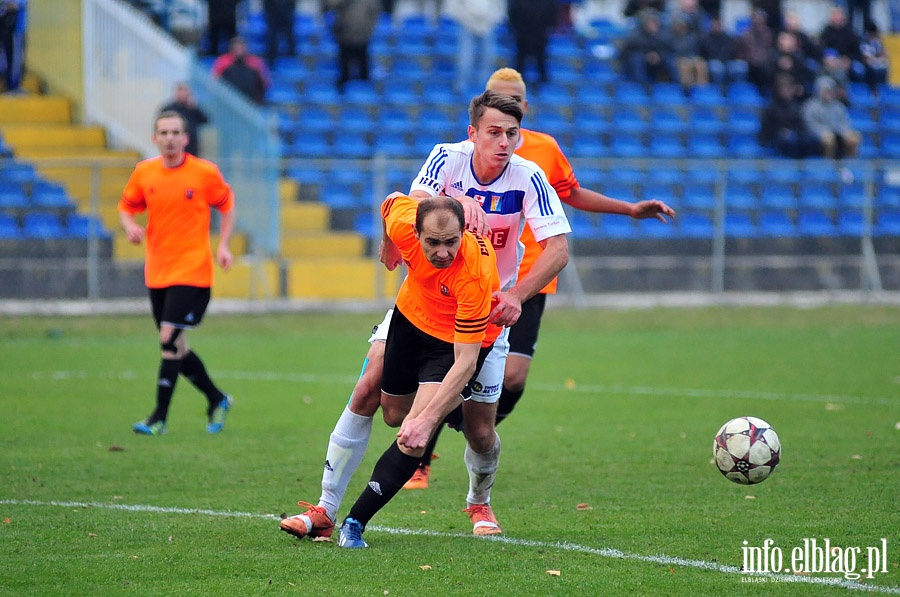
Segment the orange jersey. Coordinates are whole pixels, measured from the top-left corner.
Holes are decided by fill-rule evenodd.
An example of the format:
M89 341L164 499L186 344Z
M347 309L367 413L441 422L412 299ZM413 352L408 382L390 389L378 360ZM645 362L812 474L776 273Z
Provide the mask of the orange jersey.
M517 155L534 162L544 171L549 183L556 191L560 199L564 202L569 198L571 191L579 186L573 170L568 160L561 150L556 140L550 135L526 129L521 129L521 143L515 151ZM525 251L519 267L518 278L522 279L530 270L537 258L543 250L536 241L530 226L526 223L520 238L525 246ZM557 278L554 278L540 293L555 294L557 287Z
M398 246L409 273L401 286L396 301L396 306L412 324L425 333L449 343L481 343L482 348L492 345L503 329L489 322L493 292L500 290L500 282L494 250L490 243L468 231L464 232L459 250L453 263L448 268L436 268L427 259L415 234L415 221L418 202L404 195L386 199L381 208L388 236Z
M145 281L148 288L162 288L175 285L212 287L214 262L210 247L210 229L211 207L225 214L234 208L233 193L215 164L186 153L184 163L174 168L166 168L161 157L144 160L138 163L127 184L118 205L120 211L133 215L147 210Z

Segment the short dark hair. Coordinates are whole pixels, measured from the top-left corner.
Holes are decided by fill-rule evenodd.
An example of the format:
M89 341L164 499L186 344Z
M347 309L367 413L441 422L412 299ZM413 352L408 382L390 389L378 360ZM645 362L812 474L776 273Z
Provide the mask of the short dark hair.
M458 220L460 230L465 229L465 220L464 211L461 203L455 198L440 195L421 200L417 207L415 227L417 232L421 233L423 226L424 219L432 212L441 210L448 211Z
M476 128L487 108L494 108L506 115L514 117L520 125L524 114L522 109L517 101L511 96L495 92L491 90L485 90L482 94L473 98L470 103L469 108L469 119L472 126Z
M161 119L168 118L180 118L184 132L186 132L187 128L187 122L182 114L174 110L164 110L157 115L154 121L153 126L153 131L155 134L157 127L158 123Z

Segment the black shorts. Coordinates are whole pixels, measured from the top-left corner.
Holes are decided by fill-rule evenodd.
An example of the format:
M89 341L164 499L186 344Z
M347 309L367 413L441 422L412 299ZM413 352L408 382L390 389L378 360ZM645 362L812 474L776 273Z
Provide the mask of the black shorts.
M158 329L162 323L181 329L191 329L199 325L204 315L210 300L211 292L210 288L187 286L173 286L164 288L150 288L149 293L153 317Z
M520 317L510 329L509 334L510 354L532 357L535 351L542 317L546 302L546 294L539 293L522 304L522 312Z
M441 383L455 361L454 344L440 340L418 329L395 307L386 339L382 380L382 391L389 395L402 396L415 393L420 383ZM471 383L476 378L492 346L481 348L476 365L476 370L462 392L464 399L471 395Z

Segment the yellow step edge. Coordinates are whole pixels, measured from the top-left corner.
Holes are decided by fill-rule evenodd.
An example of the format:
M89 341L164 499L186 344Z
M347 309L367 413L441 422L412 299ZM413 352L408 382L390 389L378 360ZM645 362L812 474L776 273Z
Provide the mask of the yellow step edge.
M131 243L119 229L118 220L115 221L115 226L111 226L104 218L104 223L108 229L113 230L113 256L115 260L130 261L142 261L145 257L145 247L144 243L138 244ZM242 233L234 233L229 244L233 255L236 259L247 255L248 241L247 236ZM210 242L210 246L214 256L218 245L218 235L211 235Z
M395 296L401 279L399 269L389 273L377 260L369 258L322 258L305 260L288 260L286 267L286 292L288 298L333 299L374 299L391 298Z
M216 266L212 295L215 298L255 299L278 298L281 294L280 269L278 262L274 260L258 260L246 258L241 258L234 261L230 270L226 272Z
M366 243L365 238L358 234L350 232L316 232L311 231L298 233L283 233L281 241L281 254L287 258L302 257L306 258L313 257L360 257L364 255L366 250Z
M61 124L72 123L72 109L70 100L62 96L27 95L14 95L0 96L0 125L30 123L37 124Z
M104 128L99 126L55 125L31 125L5 124L0 127L4 140L17 153L29 149L60 148L98 148L102 149L106 147L106 132Z
M281 219L282 229L287 232L296 231L323 231L328 229L330 224L330 208L324 204L316 203L305 203L296 202L288 204L282 204L281 211Z

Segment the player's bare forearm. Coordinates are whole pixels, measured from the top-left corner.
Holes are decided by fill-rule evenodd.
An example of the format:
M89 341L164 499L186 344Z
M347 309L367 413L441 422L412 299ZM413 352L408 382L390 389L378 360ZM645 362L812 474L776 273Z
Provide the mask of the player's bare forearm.
M139 244L142 242L145 232L144 228L137 223L133 215L123 211L119 211L120 222L128 240L130 242L134 244Z
M543 249L528 274L517 282L515 286L511 291L515 291L519 299L524 302L533 297L556 277L568 263L569 251L566 235L556 235L539 242Z
M667 222L666 217L675 217L675 211L664 202L656 199L640 201L634 203L610 197L583 187L578 187L572 191L565 201L569 205L583 211L621 215L626 215L636 219L655 218L663 222Z

